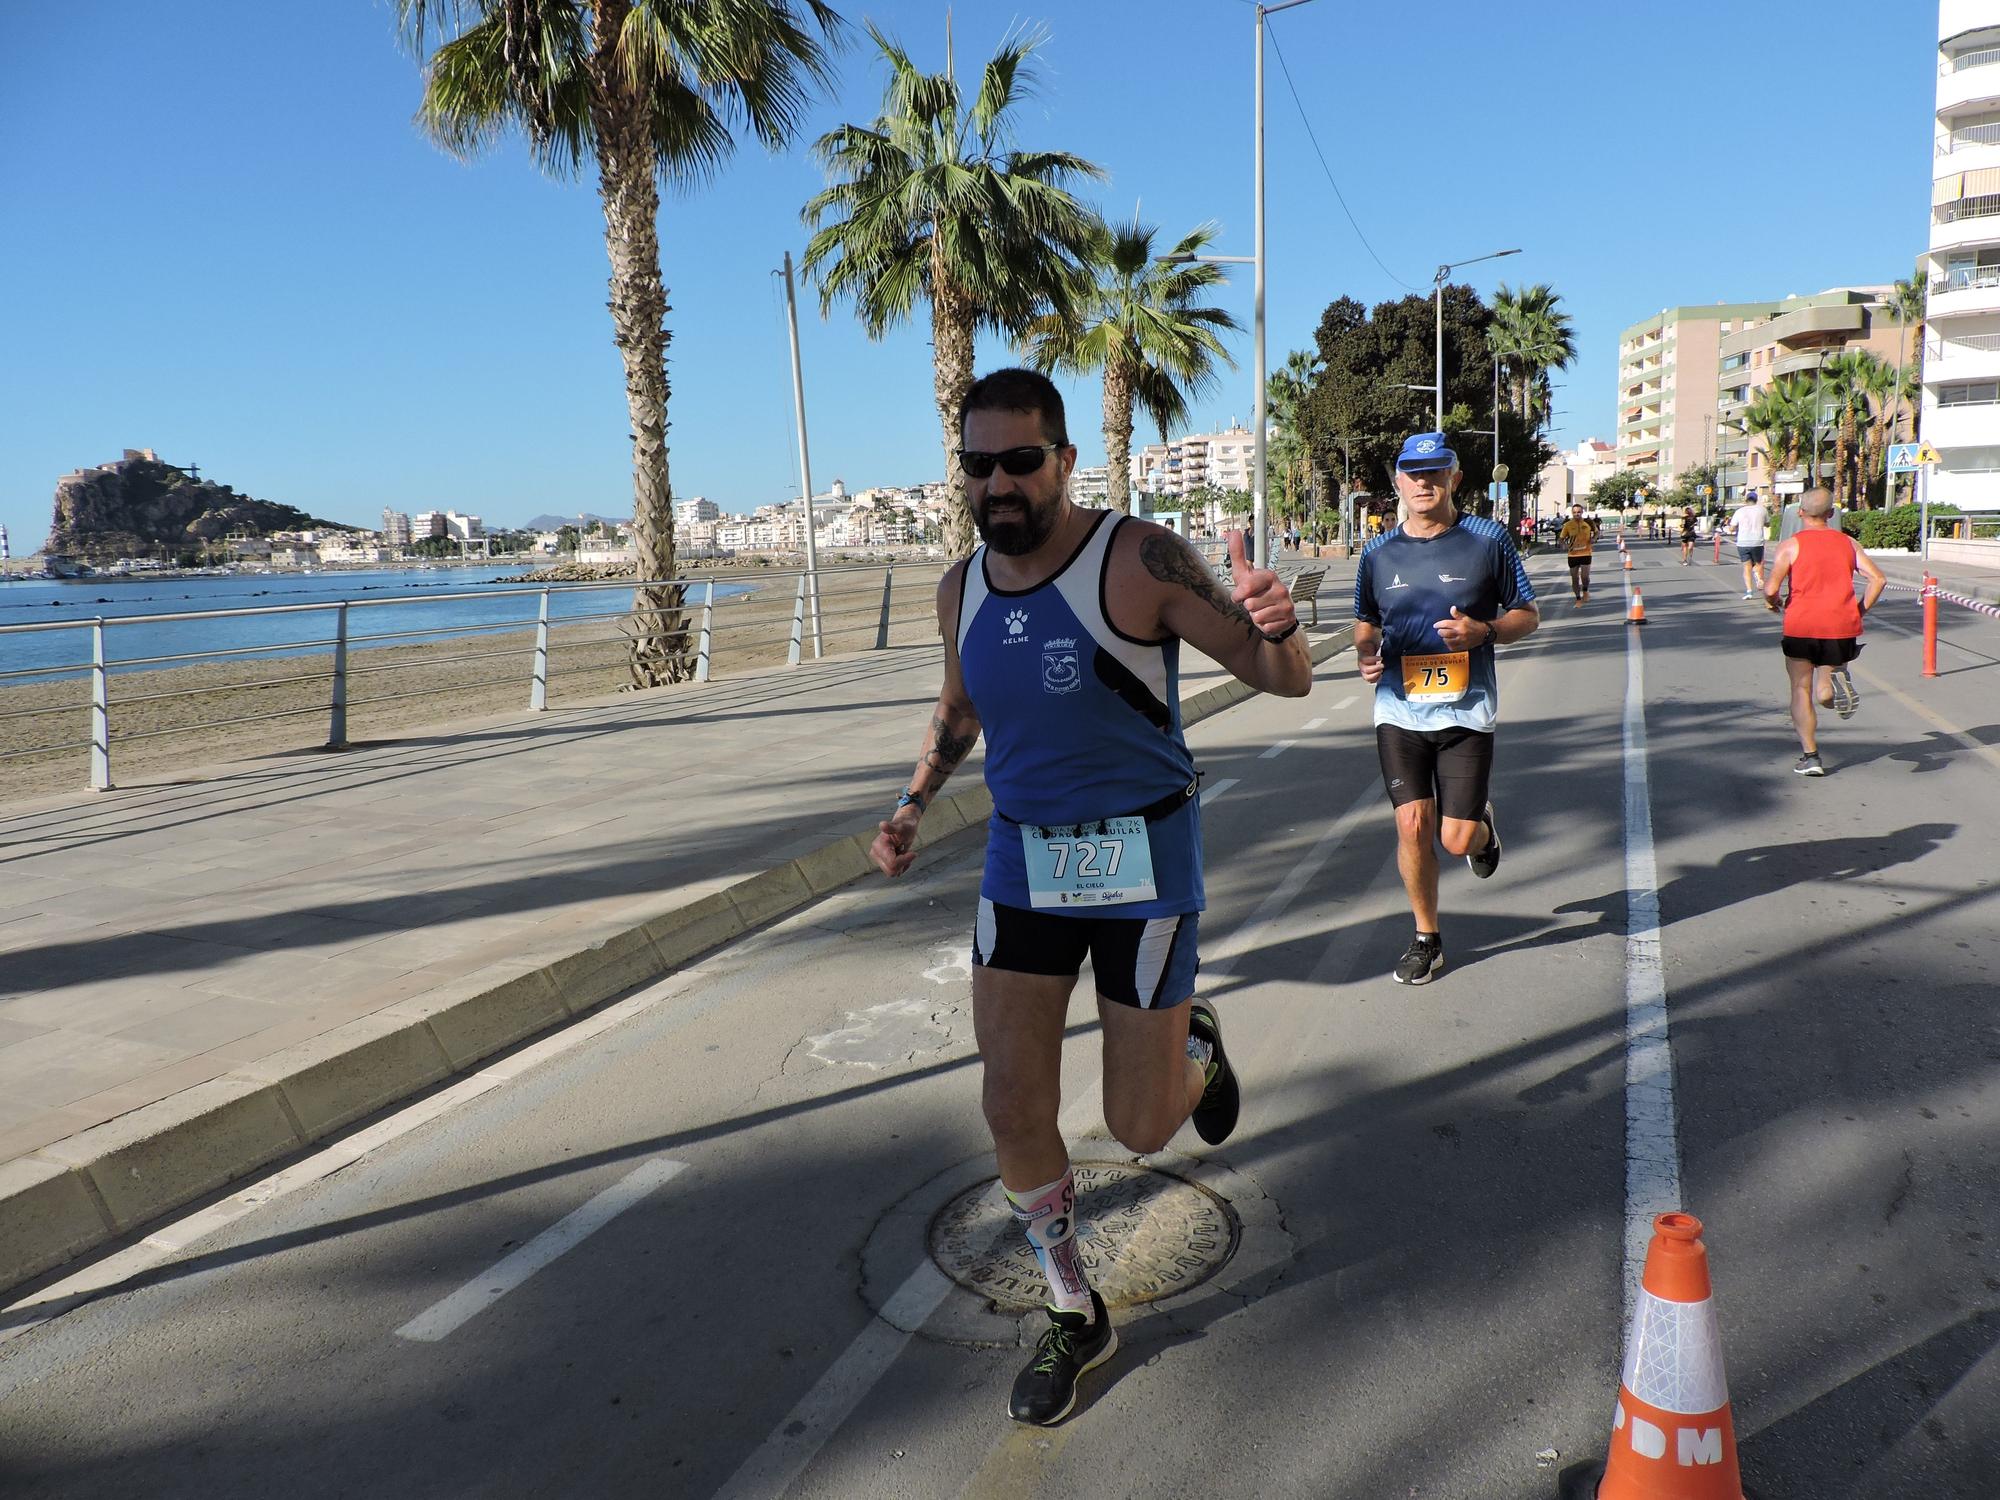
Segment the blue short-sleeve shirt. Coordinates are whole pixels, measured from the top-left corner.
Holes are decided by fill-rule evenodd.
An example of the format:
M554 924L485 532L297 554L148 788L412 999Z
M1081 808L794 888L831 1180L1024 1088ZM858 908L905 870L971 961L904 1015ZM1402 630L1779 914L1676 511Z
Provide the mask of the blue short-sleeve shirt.
M1376 689L1374 721L1420 731L1459 727L1491 732L1497 721L1498 696L1494 646L1490 642L1470 650L1467 693L1452 703L1412 703L1406 700L1400 662L1403 655L1441 653L1448 649L1433 627L1456 607L1469 616L1489 623L1508 611L1532 604L1536 597L1517 550L1501 525L1486 518L1461 515L1447 531L1429 539L1410 536L1400 527L1377 538L1365 548L1356 571L1354 617L1382 629L1385 671Z

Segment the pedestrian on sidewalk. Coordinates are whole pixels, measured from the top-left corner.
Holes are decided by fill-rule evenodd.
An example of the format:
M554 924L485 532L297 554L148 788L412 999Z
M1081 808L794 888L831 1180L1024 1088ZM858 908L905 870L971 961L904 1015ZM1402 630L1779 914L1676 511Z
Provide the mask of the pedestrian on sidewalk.
M1358 564L1355 593L1355 646L1362 678L1375 686L1373 717L1383 778L1396 815L1399 867L1415 917L1416 935L1392 974L1399 984L1426 984L1445 967L1438 908L1438 843L1485 879L1498 869L1502 848L1489 791L1498 704L1495 646L1521 640L1538 628L1540 616L1531 584L1506 528L1487 519L1459 514L1453 498L1463 476L1443 434L1431 431L1408 438L1397 461L1395 484L1407 516L1402 525L1369 546Z
M1558 540L1565 545L1575 607L1581 607L1589 598L1592 555L1597 532L1595 523L1586 517L1581 504L1572 504L1570 517L1558 531Z
M1697 519L1695 509L1690 506L1684 509L1680 522L1681 565L1689 567L1696 540Z
M1178 664L1183 639L1257 690L1298 698L1311 691L1312 665L1289 592L1275 573L1251 564L1240 532L1229 535L1233 588L1224 589L1188 542L1155 523L1071 503L1066 484L1077 460L1057 387L1033 371L1006 368L976 380L959 406L966 499L984 544L940 581L936 608L945 646L945 679L915 771L869 852L887 876L902 876L915 860L919 819L984 730L992 808L972 955L974 1027L984 1068L982 1099L1005 1192L1050 1284L1049 1326L1011 1391L1010 1414L1020 1422L1053 1425L1072 1410L1078 1376L1109 1358L1118 1345L1102 1298L1089 1284L1076 1247L1076 1190L1059 1121L1061 1053L1069 1001L1087 955L1094 971L1103 1044L1104 1114L1113 1134L1135 1154L1158 1151L1190 1117L1204 1142L1220 1144L1235 1127L1241 1099L1213 1005L1194 1000L1199 914L1205 905L1196 771L1181 728Z
M1817 746L1817 706L1833 706L1843 719L1851 716L1859 699L1847 667L1859 653L1863 618L1874 607L1886 585L1886 576L1855 540L1830 524L1834 504L1827 488L1808 491L1799 502L1801 530L1777 546L1764 594L1767 607L1776 612L1784 592L1781 647L1789 680L1791 712L1803 752L1792 770L1803 777L1826 774ZM1863 597L1857 602L1852 583L1857 570L1867 579Z
M1744 506L1739 507L1731 519L1744 581L1744 599L1752 599L1757 591L1765 587L1765 546L1769 529L1769 513L1755 491L1749 491Z

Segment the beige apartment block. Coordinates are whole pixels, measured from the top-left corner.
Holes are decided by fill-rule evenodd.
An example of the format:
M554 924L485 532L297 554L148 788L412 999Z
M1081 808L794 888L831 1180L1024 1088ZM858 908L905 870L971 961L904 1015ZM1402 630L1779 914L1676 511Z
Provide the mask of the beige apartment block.
M1142 492L1156 496L1184 497L1205 486L1221 490L1247 490L1251 489L1255 439L1248 429L1233 425L1225 431L1190 435L1169 443L1149 444L1135 455L1134 466L1137 486Z
M1684 470L1713 462L1722 467L1719 503L1740 499L1746 488L1768 489L1772 476L1760 442L1744 431L1743 415L1759 388L1786 374L1811 374L1833 353L1860 346L1893 363L1902 347L1902 335L1886 306L1888 286L1840 287L1816 295L1766 302L1671 308L1624 331L1619 340L1617 464L1669 489Z

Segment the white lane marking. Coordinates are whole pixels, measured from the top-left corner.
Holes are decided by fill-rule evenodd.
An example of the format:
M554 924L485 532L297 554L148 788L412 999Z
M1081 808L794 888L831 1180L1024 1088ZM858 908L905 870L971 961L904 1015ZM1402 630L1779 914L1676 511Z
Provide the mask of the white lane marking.
M1199 800L1203 807L1239 783L1239 778L1220 778L1202 790Z
M677 996L681 983L700 972L691 966L509 1055L249 1185L220 1202L160 1226L135 1245L96 1262L34 1294L0 1308L0 1345L167 1261L241 1217L358 1162L388 1144L530 1070ZM0 1369L0 1398L11 1388L9 1374Z
M1344 698L1332 708L1334 712L1340 712L1345 710L1354 704L1357 699L1351 695Z
M615 1184L590 1199L549 1228L396 1330L396 1337L423 1342L439 1342L630 1208L682 1171L686 1163L657 1157L640 1165Z
M888 1372L914 1333L944 1299L952 1284L925 1259L891 1297L880 1316L869 1323L715 1495L714 1500L777 1500L802 1472L870 1390ZM1379 801L1379 793L1370 786L1297 863L1230 938L1228 946L1239 952L1261 941L1265 928L1275 924L1356 824ZM1059 1129L1067 1140L1082 1134L1096 1123L1101 1107L1101 1069L1059 1116ZM1220 976L1228 973L1235 959L1227 956L1203 963L1203 975ZM1226 778L1207 789L1204 799L1236 783Z
M1626 1186L1624 1256L1624 1327L1629 1330L1655 1215L1680 1208L1682 1189L1666 987L1660 935L1660 912L1650 798L1641 631L1628 629L1626 688L1623 721L1624 860L1627 907L1625 955L1626 1029ZM1625 582L1628 610L1632 584Z
M953 1284L926 1259L897 1290L879 1317L874 1317L760 1446L716 1493L715 1500L773 1500L784 1493L826 1442L899 1357L912 1335L903 1329L920 1326L936 1308Z
M1286 739L1274 744L1258 757L1263 760L1275 759L1287 749L1296 744L1295 740Z
M1324 726L1327 721L1326 717L1317 717L1308 721L1303 727L1306 732L1314 731ZM1345 701L1351 703L1351 699ZM1340 706L1344 707L1345 703Z

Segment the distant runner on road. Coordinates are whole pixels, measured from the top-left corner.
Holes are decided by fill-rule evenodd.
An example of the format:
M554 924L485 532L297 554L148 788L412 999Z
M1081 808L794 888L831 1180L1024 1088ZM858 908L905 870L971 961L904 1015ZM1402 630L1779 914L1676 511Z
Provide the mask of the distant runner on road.
M1355 596L1355 644L1361 676L1375 686L1374 721L1383 779L1396 813L1399 867L1415 916L1416 934L1393 972L1398 984L1425 984L1443 969L1444 954L1438 915L1438 843L1485 879L1499 867L1502 847L1489 794L1498 700L1494 645L1522 640L1537 628L1541 618L1526 571L1504 528L1485 518L1459 515L1452 498L1463 476L1443 434L1431 431L1407 439L1397 461L1395 485L1408 519L1369 546L1358 563Z
M1769 513L1754 491L1750 491L1744 504L1733 515L1730 522L1734 530L1739 560L1742 566L1745 591L1742 598L1749 599L1765 586L1764 556L1769 527Z
M1089 1285L1077 1251L1075 1185L1059 1123L1061 1054L1069 1000L1087 955L1094 970L1102 1035L1104 1119L1134 1153L1158 1151L1190 1116L1204 1141L1220 1144L1235 1127L1241 1099L1213 1008L1194 996L1199 915L1205 903L1196 771L1182 732L1177 671L1183 639L1256 689L1295 698L1311 691L1312 667L1290 594L1274 573L1250 565L1241 532L1230 535L1234 591L1223 589L1194 548L1166 528L1111 511L1078 508L1066 496L1076 459L1057 387L1031 370L1006 369L975 381L959 407L967 500L984 545L943 577L936 596L946 675L915 772L870 850L875 864L893 878L913 864L920 816L984 731L993 805L973 948L973 1023L984 1067L983 1104L1007 1198L1051 1287L1050 1325L1013 1388L1009 1412L1017 1421L1052 1425L1071 1411L1078 1376L1109 1358L1118 1346L1103 1300Z
M1829 490L1820 487L1806 493L1799 502L1801 530L1778 545L1764 593L1767 608L1777 611L1787 582L1790 586L1784 609L1781 645L1790 684L1791 712L1803 752L1792 770L1802 776L1824 776L1825 770L1818 751L1816 704L1835 707L1843 718L1850 717L1859 699L1846 666L1859 654L1863 618L1876 604L1888 581L1879 567L1855 541L1830 524L1834 504ZM1867 579L1863 598L1857 604L1852 579L1858 569Z
M1589 598L1590 568L1597 529L1594 523L1586 518L1581 504L1572 504L1570 517L1559 530L1558 538L1566 547L1574 603L1578 608Z
M1689 566L1695 545L1697 532L1697 519L1695 509L1686 506L1680 519L1681 566Z

